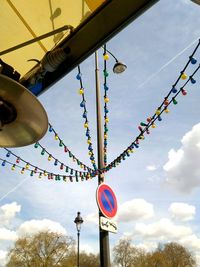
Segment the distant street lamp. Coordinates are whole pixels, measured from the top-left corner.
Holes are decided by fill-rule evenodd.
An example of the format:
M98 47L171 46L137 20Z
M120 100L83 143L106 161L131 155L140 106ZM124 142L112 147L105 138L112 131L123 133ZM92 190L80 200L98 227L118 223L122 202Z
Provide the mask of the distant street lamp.
M81 225L83 222L83 220L81 216L80 217L80 212L77 212L77 216L74 221L75 225L76 223L77 233L77 267L79 267L79 241L80 237Z

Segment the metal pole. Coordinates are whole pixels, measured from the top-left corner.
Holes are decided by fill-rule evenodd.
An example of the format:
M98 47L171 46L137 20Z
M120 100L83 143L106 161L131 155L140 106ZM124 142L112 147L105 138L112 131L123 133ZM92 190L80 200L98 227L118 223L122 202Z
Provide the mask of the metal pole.
M78 231L77 234L77 267L79 267L79 243L80 235L80 231Z
M97 128L97 139L98 159L98 169L102 169L104 166L104 155L102 133L101 105L100 90L99 68L98 65L98 53L96 50L95 55L95 70L96 90L96 98ZM100 251L100 267L110 267L110 260L109 239L109 234L108 232L101 229L100 228L100 216L103 216L102 215L99 209L99 231ZM98 182L99 186L103 181L104 183L104 174L99 174L98 177Z

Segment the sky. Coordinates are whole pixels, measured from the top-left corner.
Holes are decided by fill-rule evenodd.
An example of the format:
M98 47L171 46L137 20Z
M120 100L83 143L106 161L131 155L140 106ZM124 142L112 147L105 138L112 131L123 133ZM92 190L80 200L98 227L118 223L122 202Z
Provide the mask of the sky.
M169 106L170 113L162 115L162 121L156 121L156 129L150 129L150 135L145 135L145 140L140 141L140 147L124 161L115 168L106 173L105 182L114 190L118 204L118 211L115 219L118 225L118 230L117 234L110 233L110 251L120 238L127 236L132 238L132 244L150 251L156 248L159 242L178 242L188 248L195 256L200 266L200 231L198 226L200 218L199 198L200 188L200 112L199 108L200 90L199 72L196 73L196 84L188 83L185 89L188 95L179 94L177 98L178 104ZM172 87L196 46L200 37L200 7L189 0L161 0L134 21L111 40L107 44L107 48L121 61L125 62L127 66L127 71L119 75L112 73L112 67L115 62L111 56L107 63L108 67L108 96L110 100L108 104L109 113L108 134L108 162L112 161L128 147L139 133L138 127L141 122L145 122L148 117L152 116ZM18 169L12 171L9 164L4 167L0 165L0 267L5 267L7 252L16 239L28 233L34 233L46 229L63 233L76 238L76 229L74 221L79 210L84 220L81 231L80 249L89 252L98 253L99 247L97 216L96 191L98 184L97 178L77 182L51 181L44 177L40 179L35 174L32 178L27 171L22 175ZM82 112L79 81L76 79L77 69L76 68L39 97L48 114L49 121L59 136L71 151L83 162L90 166ZM94 150L96 154L95 82L94 54L86 60L80 64L87 107L89 124ZM54 166L53 161L49 162L46 154L42 157L40 148L36 148L32 145L22 148L11 149L14 153L29 162L51 172L59 172L59 167ZM40 142L55 157L66 164L75 168L76 166L59 145L52 132L47 132ZM103 85L103 52L100 48L99 55L101 85ZM198 60L195 66L190 65L186 72L189 77L196 66L200 63L199 49L194 57ZM6 151L1 148L0 153L1 158L6 158ZM16 158L10 155L9 161L15 162Z

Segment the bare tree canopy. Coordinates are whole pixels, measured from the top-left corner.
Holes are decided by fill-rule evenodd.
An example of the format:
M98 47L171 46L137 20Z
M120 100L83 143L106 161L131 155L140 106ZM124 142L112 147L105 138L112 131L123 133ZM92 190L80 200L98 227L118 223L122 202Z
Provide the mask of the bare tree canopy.
M64 236L61 234L49 232L41 232L37 234L20 238L15 242L14 247L10 250L9 254L9 258L6 267L72 267L76 266L77 258L77 253L75 245L75 242L72 237L68 236ZM85 252L80 252L80 267L99 267L99 255L91 254L93 253L88 254Z
M174 267L191 267L196 266L195 261L193 256L189 251L189 250L177 243L173 243L174 242L164 245L164 247L161 251L165 257L167 262L168 262L169 266Z
M69 236L64 236L61 234L49 232L41 232L37 234L20 238L15 242L14 247L10 250L6 267L72 267L76 266L77 258L77 252L73 238ZM147 252L132 245L131 239L124 238L119 240L119 242L113 249L113 266L116 267L195 267L197 266L194 258L190 251L181 245L173 242L165 244L159 244L157 249L152 252ZM91 254L93 253L88 254L85 252L80 252L80 267L99 267L99 255Z
M83 267L99 267L99 255L96 255L92 253L86 254L88 253L82 252L81 251L80 258L80 266Z
M125 267L129 267L136 266L135 264L141 259L142 259L142 255L145 253L142 250L135 247L131 245L131 239L121 239L118 244L114 247L113 252L114 262L115 266Z
M70 237L64 236L60 234L56 233L48 232L42 232L32 236L26 237L18 239L15 244L13 249L9 253L9 260L6 267L55 267L60 265L64 258L70 255L74 249L75 241Z
M131 245L131 239L121 239L118 244L114 247L113 251L114 261L114 266L117 267L197 267L196 262L193 255L186 248L181 245L177 243L172 242L167 244L159 245L155 251L148 253L135 247Z

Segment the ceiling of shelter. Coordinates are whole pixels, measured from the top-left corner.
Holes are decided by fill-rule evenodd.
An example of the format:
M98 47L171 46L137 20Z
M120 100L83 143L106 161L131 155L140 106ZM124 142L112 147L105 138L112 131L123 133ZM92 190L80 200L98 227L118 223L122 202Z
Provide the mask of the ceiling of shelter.
M23 0L1 0L0 19L0 25L1 23L0 32L1 39L0 46L0 58L8 64L15 68L22 76L29 71L36 63L28 60L32 59L36 59L40 60L45 54L46 52L50 50L67 36L71 31L66 30L51 36L42 40L19 49L2 55L1 52L22 43L62 27L66 25L70 25L75 28L78 26L96 10L100 6L107 0L46 0L37 1L29 0L31 1Z

